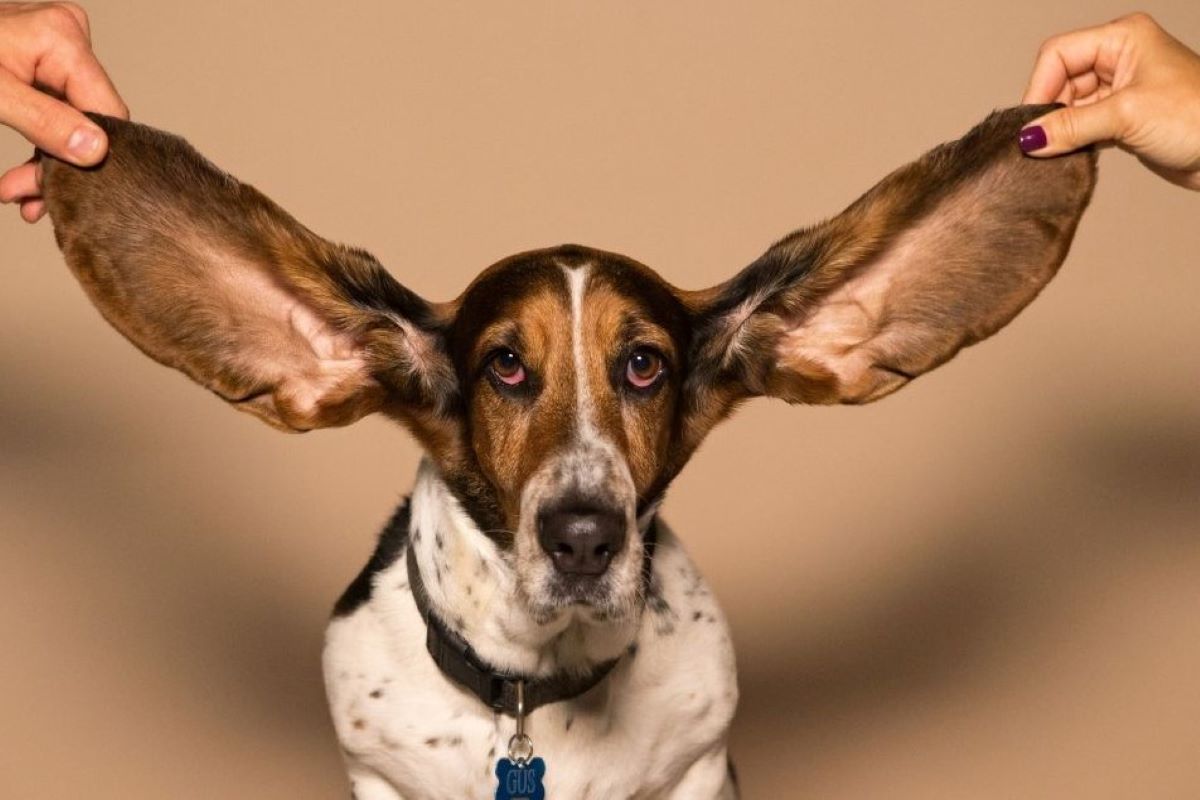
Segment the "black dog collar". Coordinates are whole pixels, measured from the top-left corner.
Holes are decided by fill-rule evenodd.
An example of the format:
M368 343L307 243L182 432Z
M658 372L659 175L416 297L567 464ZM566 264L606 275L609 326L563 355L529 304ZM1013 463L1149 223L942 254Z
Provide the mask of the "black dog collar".
M619 658L596 665L590 672L580 675L561 673L545 677L531 677L501 672L484 662L464 639L446 626L433 610L416 562L415 552L410 543L407 549L407 568L411 590L418 610L427 627L426 646L435 663L443 674L476 696L491 709L515 717L517 713L517 683L522 682L524 689L524 713L528 714L538 707L578 697L599 684L618 663ZM656 520L651 522L645 538L647 574L656 539Z

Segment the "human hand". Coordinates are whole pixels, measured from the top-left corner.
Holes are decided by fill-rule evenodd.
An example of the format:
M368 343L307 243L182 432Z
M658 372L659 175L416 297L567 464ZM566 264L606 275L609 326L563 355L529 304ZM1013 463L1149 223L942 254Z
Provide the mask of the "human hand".
M1031 122L1020 134L1021 149L1031 156L1053 156L1099 142L1110 142L1136 155L1146 166L1171 182L1200 191L1200 56L1167 33L1147 14L1134 14L1103 25L1052 37L1041 46L1023 103L1063 102L1068 106Z
M0 124L14 128L36 146L61 159L82 166L94 165L104 157L108 143L104 132L81 113L83 109L128 119L128 110L92 51L88 18L83 9L69 2L56 3L0 3ZM0 203L19 202L21 217L34 223L46 213L40 194L37 165L31 161L8 170L0 179Z

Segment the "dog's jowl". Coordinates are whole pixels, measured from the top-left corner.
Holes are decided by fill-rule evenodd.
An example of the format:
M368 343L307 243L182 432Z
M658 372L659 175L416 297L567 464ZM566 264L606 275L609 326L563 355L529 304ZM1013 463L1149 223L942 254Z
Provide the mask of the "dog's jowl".
M1038 294L1062 263L1095 181L1093 153L1036 161L1019 154L1016 132L1046 108L1027 107L995 113L971 132L891 174L837 217L787 236L726 282L702 291L682 291L630 258L581 246L563 246L511 256L487 269L453 302L432 304L396 282L369 253L323 241L257 191L218 171L180 139L140 125L97 117L112 141L107 162L86 171L46 158L45 195L66 260L104 317L148 355L184 373L226 401L285 431L344 425L376 411L393 417L419 439L427 454L410 497L389 523L367 565L337 603L323 662L331 710L357 800L544 796L553 800L736 797L726 743L738 696L730 634L715 598L658 511L665 491L712 427L746 399L766 395L802 403L864 403L883 397L1001 328ZM798 523L781 521L779 531L755 531L756 536L791 535Z

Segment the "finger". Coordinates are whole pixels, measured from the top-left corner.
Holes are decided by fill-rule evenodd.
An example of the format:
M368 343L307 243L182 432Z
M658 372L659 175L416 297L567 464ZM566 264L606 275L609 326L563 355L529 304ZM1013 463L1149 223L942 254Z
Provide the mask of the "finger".
M100 161L106 151L107 141L105 134L97 125L69 106L25 84L7 71L0 69L0 124L14 128L38 147L58 157L80 166L90 166Z
M1073 106L1084 105L1106 98L1111 92L1111 87L1100 82L1098 77L1093 73L1088 73L1084 76L1070 79L1054 101L1064 105Z
M38 184L35 165L31 163L26 163L10 170L0 177L0 202L9 203L40 195L40 188Z
M1093 104L1101 101L1109 97L1112 93L1109 87L1105 86L1101 86L1098 90L1090 94L1077 98L1070 104L1076 106L1083 106Z
M1093 71L1089 71L1081 75L1075 76L1069 79L1071 90L1072 99L1077 102L1079 98L1086 97L1096 92L1101 83L1099 76Z
M84 41L68 40L38 60L33 79L40 85L63 96L72 106L85 111L94 111L124 119L128 119L129 111L103 67Z
M1022 151L1029 155L1040 156L1052 156L1073 151L1094 143L1119 139L1125 127L1124 118L1116 98L1106 100L1083 106L1077 106L1056 110L1033 121L1019 133L1019 143Z
M1110 24L1084 29L1053 37L1045 42L1039 50L1033 71L1022 101L1027 104L1047 103L1058 97L1070 79L1088 72L1095 71L1100 79L1112 82L1118 48L1114 46L1120 34Z
M46 209L44 201L40 200L28 200L21 204L20 213L21 218L30 224L35 223L45 215Z
M89 42L91 33L90 28L90 23L86 11L78 5L72 2L58 2L56 5L68 12L73 18Z

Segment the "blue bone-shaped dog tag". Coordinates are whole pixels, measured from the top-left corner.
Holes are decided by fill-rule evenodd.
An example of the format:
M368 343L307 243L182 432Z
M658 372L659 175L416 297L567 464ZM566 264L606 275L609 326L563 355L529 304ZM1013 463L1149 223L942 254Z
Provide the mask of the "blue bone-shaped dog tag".
M538 756L521 765L506 758L499 759L496 765L496 775L499 781L494 800L545 800L543 781L546 769L544 760Z

